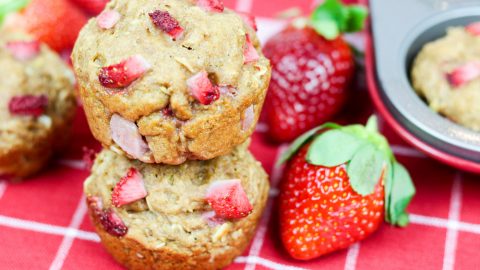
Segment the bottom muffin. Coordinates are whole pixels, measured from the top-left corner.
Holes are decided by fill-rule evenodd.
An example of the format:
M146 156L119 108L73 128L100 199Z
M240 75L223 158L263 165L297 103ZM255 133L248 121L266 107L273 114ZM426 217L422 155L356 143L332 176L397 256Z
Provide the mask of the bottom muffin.
M236 148L231 154L206 161L190 161L178 166L145 164L138 161L130 160L109 150L103 150L97 157L90 176L84 184L90 216L105 248L119 262L129 269L220 269L230 264L234 258L244 251L254 234L256 227L267 201L269 185L268 178L261 166L248 151L246 144Z

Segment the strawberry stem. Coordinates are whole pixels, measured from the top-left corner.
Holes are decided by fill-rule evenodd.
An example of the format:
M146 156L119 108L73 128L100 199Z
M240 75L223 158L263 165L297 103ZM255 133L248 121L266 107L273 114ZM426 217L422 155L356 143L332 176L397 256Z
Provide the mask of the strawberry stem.
M329 40L334 40L341 34L361 31L364 28L366 19L368 15L368 11L364 6L358 5L344 5L338 0L325 0L325 2L317 7L312 14L310 20L310 24L320 35Z
M0 25L1 25L8 14L16 12L27 6L30 1L31 0L0 0Z

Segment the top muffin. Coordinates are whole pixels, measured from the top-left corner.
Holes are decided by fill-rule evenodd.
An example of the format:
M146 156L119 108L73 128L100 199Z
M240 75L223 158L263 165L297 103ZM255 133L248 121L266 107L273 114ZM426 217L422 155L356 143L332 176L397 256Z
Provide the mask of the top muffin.
M114 0L107 5L106 10L95 19L90 20L81 32L73 52L72 58L89 124L94 135L104 146L143 162L179 164L188 159L204 160L227 154L236 146L244 142L252 134L264 100L270 77L270 62L262 55L253 20L245 15L239 15L223 7L220 1L204 0L193 1L183 0L142 0L136 1Z

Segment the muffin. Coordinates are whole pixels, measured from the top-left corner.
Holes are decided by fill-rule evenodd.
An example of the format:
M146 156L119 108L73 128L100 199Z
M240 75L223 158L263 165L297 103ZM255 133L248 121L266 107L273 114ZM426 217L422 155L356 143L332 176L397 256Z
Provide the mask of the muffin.
M420 96L424 97L431 108L440 114L459 124L480 132L480 36L472 34L463 27L455 27L449 29L446 36L425 45L416 58L413 65L412 74L412 78L413 86Z
M246 149L246 144L236 148L231 154L207 161L190 161L178 166L145 163L130 160L123 156L109 150L103 150L97 157L90 176L84 184L90 216L105 248L119 262L130 269L220 269L231 263L235 257L241 254L251 240L267 200L269 185L267 176L261 166ZM237 202L243 199L245 204ZM220 197L222 201L214 201ZM224 196L225 191L230 194Z
M93 134L105 147L134 159L149 163L180 164L187 160L205 160L228 154L236 146L246 141L253 131L263 104L271 73L270 63L262 54L254 23L248 16L236 14L219 3L207 5L218 1L168 0L113 0L107 5L106 10L95 19L90 20L81 32L74 49L72 59L88 121Z
M44 167L52 155L64 146L76 111L76 100L74 96L74 77L71 71L58 56L45 45L41 44L25 34L9 32L0 32L0 168L0 175L12 177L17 180L30 176Z

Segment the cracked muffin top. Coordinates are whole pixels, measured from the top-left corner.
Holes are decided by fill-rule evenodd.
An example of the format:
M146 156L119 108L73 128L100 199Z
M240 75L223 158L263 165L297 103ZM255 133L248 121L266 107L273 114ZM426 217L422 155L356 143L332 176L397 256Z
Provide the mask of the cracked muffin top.
M264 100L270 77L270 62L262 55L259 42L256 36L254 19L247 15L234 13L215 1L173 0L138 1L114 0L108 4L105 11L87 24L81 32L74 49L72 57L88 120L95 137L107 147L144 162L179 164L188 159L209 159L228 153L236 146L244 142L253 131Z
M42 166L54 150L60 148L67 128L71 123L76 110L76 101L74 95L74 75L60 57L45 46L24 33L1 31L0 36L0 104L0 143L0 174L5 174L23 177L31 174Z

